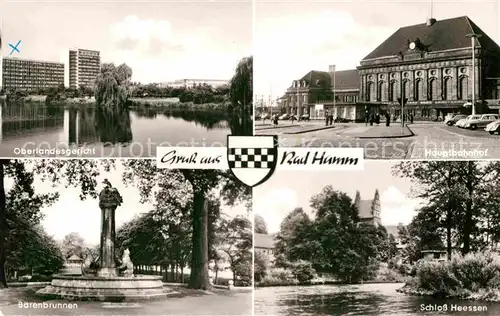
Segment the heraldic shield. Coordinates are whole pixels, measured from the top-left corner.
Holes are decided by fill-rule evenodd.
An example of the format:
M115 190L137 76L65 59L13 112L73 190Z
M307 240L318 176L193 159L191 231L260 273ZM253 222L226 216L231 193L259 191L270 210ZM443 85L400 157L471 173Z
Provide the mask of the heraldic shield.
M278 140L277 135L241 136L234 136L228 135L227 149L228 161L229 167L235 177L245 184L252 187L256 186L266 181L273 173L276 168L278 151Z

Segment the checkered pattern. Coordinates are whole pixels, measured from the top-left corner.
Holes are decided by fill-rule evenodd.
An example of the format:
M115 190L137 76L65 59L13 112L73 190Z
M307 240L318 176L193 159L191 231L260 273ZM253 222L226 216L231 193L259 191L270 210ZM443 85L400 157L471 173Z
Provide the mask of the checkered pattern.
M277 154L277 148L229 148L228 162L230 168L272 168L275 163L275 158Z

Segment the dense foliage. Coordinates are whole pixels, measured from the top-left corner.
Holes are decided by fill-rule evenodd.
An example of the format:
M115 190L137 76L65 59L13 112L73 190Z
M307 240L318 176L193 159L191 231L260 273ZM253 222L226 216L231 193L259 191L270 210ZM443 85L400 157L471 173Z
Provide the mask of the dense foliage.
M381 259L387 257L385 244L388 237L384 227L360 221L358 207L349 196L328 186L311 198L311 204L316 217L312 221L302 209L296 209L289 214L282 223L276 246L276 264L281 267L293 269L298 280L310 280L310 271L329 274L344 282L352 283L373 278ZM297 262L302 262L298 267Z

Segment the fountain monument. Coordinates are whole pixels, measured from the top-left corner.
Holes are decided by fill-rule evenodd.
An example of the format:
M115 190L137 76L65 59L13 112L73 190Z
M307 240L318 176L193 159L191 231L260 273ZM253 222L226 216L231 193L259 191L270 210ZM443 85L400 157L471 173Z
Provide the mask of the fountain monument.
M163 287L161 276L133 275L133 266L128 248L124 252L121 262L115 258L115 211L121 204L123 200L117 189L111 186L108 180L104 180L105 187L99 195L99 206L101 210L101 232L99 256L92 262L88 262L82 266L82 275L55 274L50 285L38 291L37 294L49 297L82 300L119 301L156 298L166 296L167 292Z

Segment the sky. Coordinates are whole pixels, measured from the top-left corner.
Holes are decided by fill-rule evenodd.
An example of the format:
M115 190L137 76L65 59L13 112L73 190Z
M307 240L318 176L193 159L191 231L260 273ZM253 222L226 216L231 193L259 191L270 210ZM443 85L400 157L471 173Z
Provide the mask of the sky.
M401 27L411 25L425 23L430 16L431 0L412 1L394 0L306 1L273 2L261 0L256 4L255 15L254 92L257 97L263 96L266 101L271 94L274 99L282 96L293 80L300 78L311 70L328 71L329 65L335 65L337 70L355 69L361 60ZM467 15L486 33L496 42L500 44L500 2L496 0L452 0L445 1L433 0L433 17L439 20Z
M21 40L19 47L20 53L12 56L22 58L66 63L66 85L68 80L68 49L75 48L97 50L101 52L101 61L119 64L124 62L132 68L133 74L132 80L145 83L156 82L166 82L179 79L215 79L230 80L239 61L252 53L252 3L248 1L231 2L223 1L219 2L207 0L197 1L120 1L116 0L106 1L57 1L39 0L30 2L19 0L3 0L2 17L2 31L5 43L2 48L4 57L11 53L7 43L16 43Z
M44 217L42 221L42 225L48 234L60 241L69 233L75 232L82 236L85 241L88 245L98 245L100 238L101 212L98 200L90 198L82 202L79 197L80 188L65 188L64 184L52 188L52 185L37 178L35 182L35 193L59 192L60 197L55 204L42 210ZM114 188L115 186L123 198L123 204L116 209L115 216L117 230L122 224L131 220L136 215L147 212L153 209L153 205L149 203L141 204L138 188L129 185L128 187L123 184L121 177L124 169L118 161L115 170L107 172L101 169L101 175L98 179L98 193L104 186L101 182L107 178ZM238 205L230 208L226 206L222 206L222 212L226 214L230 217L240 216L247 216L246 208L242 205ZM9 190L13 184L11 179L6 179L6 190Z
M353 200L358 189L362 200L373 200L375 189L379 189L381 208L381 220L383 225L409 224L416 214L415 210L423 202L411 196L412 185L410 180L392 176L391 171L395 161L371 160L373 161L365 161L364 171L331 171L327 172L307 171L277 171L264 183L254 188L253 194L254 202L254 213L263 217L267 225L269 234L277 233L284 218L296 207L302 207L309 215L313 214L310 204L311 197L319 193L325 186L330 185L335 189L347 193Z

